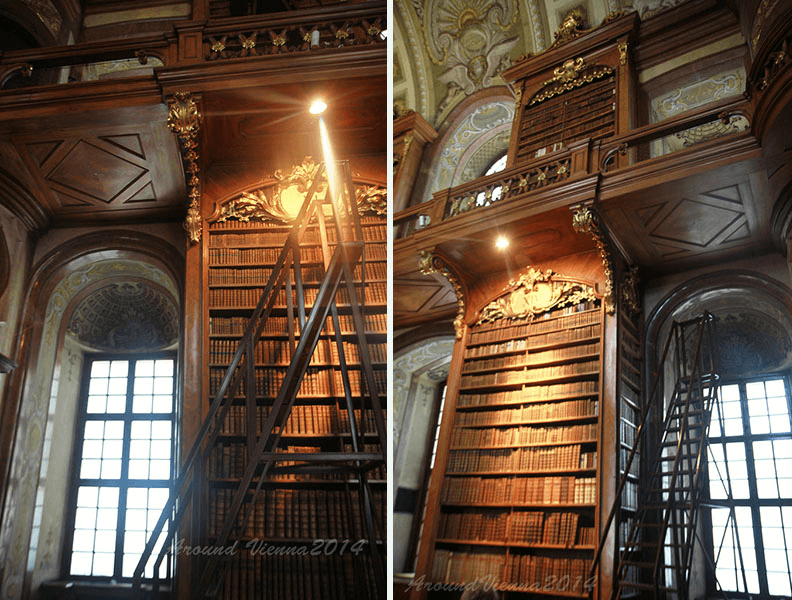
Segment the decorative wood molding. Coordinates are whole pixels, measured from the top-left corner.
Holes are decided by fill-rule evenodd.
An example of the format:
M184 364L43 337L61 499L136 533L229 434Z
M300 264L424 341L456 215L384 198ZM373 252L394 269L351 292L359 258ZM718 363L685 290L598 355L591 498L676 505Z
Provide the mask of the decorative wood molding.
M456 339L461 339L463 333L464 327L465 301L463 289L459 279L451 270L448 264L443 258L432 252L426 251L420 251L420 271L425 275L429 275L434 273L438 273L444 276L450 283L457 297L458 311L453 323Z
M585 301L592 301L596 299L594 289L586 285L571 281L549 270L543 272L528 266L527 270L516 279L510 281L504 289L505 294L491 302L482 309L477 324L503 319L531 319L553 308L578 304Z
M614 279L613 256L604 226L598 214L590 206L580 204L569 207L573 214L573 227L579 233L587 233L594 239L602 261L605 275L605 290L604 299L606 310L609 314L613 314L615 310L614 299Z
M199 146L198 138L202 118L197 101L192 96L189 92L176 92L173 97L168 99L169 111L167 125L177 135L182 153L190 202L184 226L192 243L196 243L200 240L202 228L200 211L201 183L199 175L200 169L198 165L199 156L198 152Z

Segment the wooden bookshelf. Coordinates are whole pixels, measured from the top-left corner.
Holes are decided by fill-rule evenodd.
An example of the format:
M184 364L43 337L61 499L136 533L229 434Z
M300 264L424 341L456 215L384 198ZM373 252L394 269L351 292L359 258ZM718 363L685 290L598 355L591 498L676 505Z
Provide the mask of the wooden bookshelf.
M269 470L253 506L245 499L242 513L251 508L251 518L234 538L239 550L231 561L220 597L228 599L291 598L345 598L365 600L377 598L377 586L371 566L371 553L359 500L362 488L357 475L341 469L305 468L305 464L285 459ZM217 393L240 340L288 235L289 227L276 221L228 219L210 224L206 243L208 316L206 331L209 400ZM219 532L248 461L251 427L256 426L255 437L260 436L300 338L296 289L293 279L280 295L254 351L254 380L243 379L207 460L207 516L205 536L209 544ZM334 320L328 316L292 410L284 425L276 452L288 454L352 452L352 441ZM364 298L366 335L379 397L386 399L387 262L385 216L360 213L366 258L355 270L356 290ZM363 372L347 291L343 283L337 297L339 334L349 375L349 386L357 406L353 413L364 443L361 452L382 452ZM324 276L324 260L334 249L333 228L307 227L301 245L301 272L306 308L311 308ZM366 471L380 523L385 524L385 464ZM246 387L255 384L255 415L250 414L245 399Z
M617 440L619 457L617 477L620 479L626 472L627 478L619 501L617 549L617 560L624 548L631 527L635 521L638 504L638 495L640 482L641 454L639 446L627 472L627 460L635 442L637 430L643 416L640 398L642 384L641 369L641 360L640 319L623 309L619 315L618 341L619 345L618 404L617 420L619 427ZM635 574L625 573L628 579Z
M427 565L416 576L437 585L425 595L430 598L452 597L447 590L477 581L493 583L505 599L545 596L585 597L592 586L587 576L597 541L600 432L599 410L604 311L599 300L592 295L585 300L559 304L539 314L485 320L468 327L463 339L458 377L456 397L450 396L451 429L441 439L436 467L442 475L433 476L432 485L437 487L436 529L428 528L433 539L422 542L429 547Z

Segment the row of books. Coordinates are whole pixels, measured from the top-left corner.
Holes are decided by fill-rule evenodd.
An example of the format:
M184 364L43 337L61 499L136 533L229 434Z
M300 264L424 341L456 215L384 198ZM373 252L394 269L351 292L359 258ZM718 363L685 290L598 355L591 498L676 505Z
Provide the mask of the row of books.
M309 367L304 377L297 397L344 397L343 375L341 369ZM286 367L279 368L272 367L264 369L256 369L256 397L275 398L285 378ZM360 396L362 392L360 371L350 369L347 372L349 380L350 391L353 396ZM220 369L210 369L210 395L215 396L225 376L225 371ZM385 397L387 386L387 375L385 371L373 370L377 393L381 396ZM236 394L243 397L246 393L246 382L243 377Z
M522 338L530 335L555 331L565 332L573 328L600 323L600 314L598 310L593 310L594 306L592 303L585 303L578 306L583 308L570 307L549 313L545 313L546 318L538 318L526 323L521 324L504 326L501 322L476 326L470 337L469 345L499 342L515 338Z
M530 444L575 441L592 441L597 439L597 430L599 426L595 423L564 426L543 427L517 426L502 428L477 428L473 429L457 427L452 431L451 442L452 447L469 448L480 448L494 446L522 446Z
M210 236L209 261L210 266L229 265L274 265L278 260L282 252L283 242L273 238L271 234L250 234L226 236ZM302 263L310 262L318 263L323 260L322 249L318 246L300 247L300 259ZM253 239L257 236L262 236L261 241ZM232 240L227 238L238 238ZM222 245L218 239L222 241Z
M247 540L251 539L286 540L294 539L309 540L320 538L354 539L365 536L364 521L361 517L357 489L299 489L278 488L262 490L257 496L248 522L240 529L244 513L249 510L249 496L244 501L233 530L236 538ZM210 490L208 536L213 537L219 534L232 505L237 489L215 487ZM376 515L384 525L386 500L384 489L371 489Z
M533 353L529 352L522 355L508 355L485 359L469 360L464 363L463 373L500 368L513 369L523 367L555 362L561 360L579 358L589 356L598 356L601 345L597 342L590 344L571 346Z
M283 435L325 435L346 434L350 432L349 414L346 408L334 405L311 404L293 406L284 428ZM230 435L246 435L247 429L247 407L243 405L230 405L219 433ZM375 425L374 410L370 409L364 409L361 416L361 409L354 409L354 415L357 429L370 433L375 431ZM257 435L261 434L270 412L270 406L256 406Z
M244 475L248 466L249 457L248 446L244 443L223 442L215 444L214 448L210 451L208 460L211 478L216 480L241 479ZM306 480L316 478L315 474L305 477L299 477L295 472L283 473L285 468L305 465L311 461L289 459L289 455L300 454L315 454L323 451L328 452L352 452L351 446L339 444L333 449L324 449L314 445L302 446L289 446L276 448L274 453L280 455L270 468L269 478L289 481ZM327 479L342 480L350 479L349 474L341 472L332 472ZM381 446L374 444L367 444L360 451L382 453ZM372 479L384 479L384 472L380 470L369 474Z
M502 472L520 473L589 468L596 460L594 451L582 452L580 443L561 446L508 448L496 449L450 450L447 471L451 473Z
M479 375L462 375L461 380L461 388L467 388L503 384L516 384L529 383L533 381L580 375L598 375L599 364L598 360L585 361L548 367L530 368L524 368L520 365L514 365L520 370L509 370Z
M217 596L219 600L313 600L319 598L326 600L377 600L376 584L373 580L367 541L331 538L326 540L316 540L317 544L299 545L289 542L277 544L253 540L238 545L235 553L227 563L224 582ZM346 552L325 552L326 547L346 545ZM348 551L354 546L355 553Z
M587 325L589 326L576 327L555 332L532 335L528 337L513 339L492 344L468 346L464 355L465 359L519 351L549 345L590 339L599 337L600 331L599 325Z
M254 347L254 360L257 365L275 365L288 366L292 359L290 343L284 339L260 339ZM235 339L211 339L209 343L209 363L229 365L236 352L239 342ZM315 348L310 364L316 366L328 366L338 365L340 361L337 343L333 340L320 339ZM360 350L357 344L342 340L342 345L346 363L360 364ZM369 343L368 347L370 359L374 362L383 363L387 362L387 351L385 343Z
M590 395L597 394L599 390L599 384L597 380L586 380L573 382L539 385L527 385L520 389L477 393L463 393L458 395L457 407L489 406L507 404L517 404L542 400L551 400L555 398L565 399L570 396L581 395Z
M506 545L512 544L559 545L569 547L587 545L583 540L589 541L591 527L578 527L580 514L573 512L515 511L511 513L506 512L488 513L442 513L437 536L442 539L451 540L502 542Z
M542 504L590 504L596 502L596 477L556 476L544 477L503 477L493 478L471 477L446 477L441 495L441 502L446 504L463 505L495 504L516 506Z
M269 280L273 272L271 268L257 267L249 268L215 267L210 269L208 282L210 286L231 285L265 285ZM310 284L317 284L322 282L325 276L325 271L323 267L315 265L306 265L301 267L300 274L303 283ZM385 281L387 277L387 262L374 262L368 261L365 266L366 280L380 280ZM357 281L361 278L361 267L359 263L355 268L354 274Z
M579 558L560 558L527 554L513 554L508 557L504 579L518 588L528 591L544 591L581 596L588 595L591 583L587 581L590 563L586 560Z
M209 330L211 335L224 335L239 336L243 335L249 323L250 319L246 317L224 317L212 316L210 320ZM285 336L289 334L288 317L270 316L266 321L262 331L262 335L280 335ZM374 333L387 333L387 315L383 313L369 313L364 316L366 331ZM352 315L342 314L338 316L341 333L346 334L351 334L355 333L354 321ZM328 317L325 327L323 331L329 335L335 333L335 328L331 317ZM296 319L291 326L296 334L300 334Z
M454 551L440 548L435 550L434 560L432 564L431 581L435 583L456 583L463 584L474 583L478 581L490 581L494 583L499 583L503 581L502 576L506 557L504 553L484 552L466 552Z
M467 411L456 412L455 421L456 427L469 427L493 425L528 425L535 421L544 421L548 420L593 417L598 415L599 404L597 400L583 399L578 399L559 402L533 403L515 407L506 407L495 410Z
M228 307L251 308L255 307L261 297L264 289L255 287L253 288L214 288L209 290L209 302L214 307ZM368 304L383 304L387 302L386 287L385 282L367 283L363 292L363 301ZM306 308L315 305L319 290L315 288L304 288L304 297ZM340 287L335 299L338 306L350 306L350 297L348 291L345 287ZM287 290L282 288L277 292L276 306L287 307ZM296 301L296 295L292 293L291 302L293 306ZM361 292L358 288L357 292L359 300Z

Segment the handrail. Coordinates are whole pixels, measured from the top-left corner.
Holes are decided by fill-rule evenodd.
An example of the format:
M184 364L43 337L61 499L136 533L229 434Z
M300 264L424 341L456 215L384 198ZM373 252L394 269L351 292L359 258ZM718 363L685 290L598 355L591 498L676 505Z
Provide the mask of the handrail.
M274 452L285 428L280 427L275 431L282 408L289 414L324 323L332 310L348 405L351 401L342 339L334 300L341 278L345 279L360 349L363 376L375 414L375 426L382 441L386 432L367 345L361 309L363 302L359 302L351 263L357 262L363 254L363 238L349 166L345 162L343 172L346 189L339 201L346 203L340 208L328 189L324 202L330 202L335 217L336 249L326 266L326 273L310 313L306 316L304 305L297 316L300 329L300 339L261 435L249 437L255 448L251 447L248 463L218 539L221 544L227 539L237 519L237 514L256 474L259 480L252 495L259 494L266 474L274 462L285 460L328 461L354 461L362 493L367 496L364 505L372 553L376 548L366 472L385 460L384 450L380 453L364 452L304 455L292 455ZM254 348L283 285L291 290L290 268L294 267L296 294L300 303L303 296L299 246L306 225L315 215L324 230L323 203L317 191L324 165L320 165L301 208L223 379L201 426L133 575L133 591L140 591L144 572L166 523L170 525L154 564L154 588L158 585L159 569L170 549L190 501L198 491L194 487L206 454L213 447L235 394L244 378L248 378L246 396L255 402L255 388L250 379ZM351 431L354 449L358 451L360 444L354 412L349 405ZM216 570L216 563L211 559L203 573L202 584L208 581ZM379 564L374 560L377 581L384 581ZM253 507L251 503L244 515L245 522L249 520Z
M619 467L623 472L616 489L614 501L601 529L602 533L589 570L589 578L594 577L602 555L609 531L621 504L621 496L630 474L632 463L638 451L647 428L647 423L661 396L658 392L662 378L655 372L655 379L649 396L649 400L644 408L644 413L639 426L636 431L634 441L625 465ZM683 330L689 325L711 321L714 317L708 312L701 317L679 322L675 322L662 351L659 365L665 365L675 335L679 330ZM658 554L653 570L655 586L659 586L658 570L658 563L660 555ZM676 476L680 453L678 446L672 473ZM696 347L696 358L700 349L700 343L703 330L700 329ZM689 410L690 395L689 383L687 401L685 407L686 415ZM665 516L662 536L667 529L668 515ZM687 377L691 383L696 369L696 364L692 372ZM679 445L683 438L680 431ZM679 341L675 346L675 352L679 347ZM667 413L666 420L671 415ZM616 589L614 585L614 595Z
M629 149L699 126L717 121L727 121L736 116L751 117L751 105L742 96L723 99L652 124L639 127L622 134L595 140L587 139L577 141L556 152L532 159L499 172L477 178L459 185L435 192L431 200L410 206L394 215L394 225L399 226L396 238L406 237L425 227L436 227L446 220L465 212L471 208L457 212L449 211L456 199L473 198L492 190L496 186L502 186L501 195L497 202L507 202L554 183L575 179L579 177L609 170L611 161L619 154L626 154ZM409 226L420 214L430 215L431 221L419 228ZM562 176L552 179L553 171L547 169L554 165L560 165ZM618 168L623 169L651 160L647 158ZM485 209L493 202L471 206L478 209ZM534 178L524 176L529 172L537 173ZM562 161L571 161L566 169ZM525 185L519 187L524 179Z

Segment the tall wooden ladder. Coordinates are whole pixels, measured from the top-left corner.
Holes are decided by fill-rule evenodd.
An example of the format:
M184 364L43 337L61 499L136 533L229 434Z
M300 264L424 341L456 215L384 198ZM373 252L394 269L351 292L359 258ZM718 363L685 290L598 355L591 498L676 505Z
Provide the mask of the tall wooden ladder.
M601 531L607 532L618 510L618 505L631 464L647 434L650 414L658 414L653 439L660 439L654 450L654 459L642 476L636 516L624 540L615 573L611 598L650 598L654 600L687 600L700 505L704 498L706 480L703 462L707 456L707 435L712 409L717 400L719 381L713 362L712 348L714 317L707 313L698 318L673 324L659 364L668 371L658 373L624 471L625 475L617 486L616 501ZM603 534L590 573L595 574L607 536ZM675 381L670 397L660 392L662 379Z
M234 541L242 537L267 477L279 473L343 473L357 480L359 492L357 500L371 564L370 581L376 581L376 598L385 600L385 526L378 518L369 481L369 473L385 464L386 428L365 331L365 308L362 293L365 289L365 250L354 187L348 163L343 162L333 165L320 165L273 270L192 446L186 456L167 501L136 568L132 585L133 597L155 597L160 589L159 572L164 561L171 561L175 536L189 536L192 546L232 547ZM279 444L313 354L328 318L332 319L353 451L296 453L279 451ZM245 397L248 462L217 534L207 541L205 523L206 507L199 501L205 492L209 458L230 408L238 396ZM255 347L278 300L286 295L288 319L297 319L299 337L288 367L261 432L257 435ZM229 562L223 555L192 555L189 567L190 599L216 599L221 592ZM301 241L308 225L318 226L322 241L325 274L313 305L306 311L301 262ZM340 296L349 304L359 356L361 375L361 394L352 392L337 304ZM363 416L365 407L373 410L375 432L366 432ZM381 451L365 451L364 435L370 445L373 436ZM189 527L183 526L184 516L193 512ZM323 184L323 175L327 170L330 185ZM355 280L355 267L361 275Z

